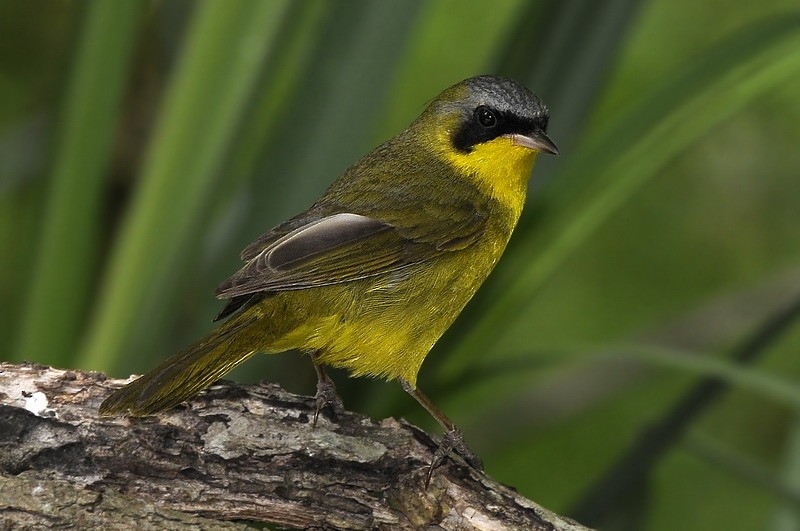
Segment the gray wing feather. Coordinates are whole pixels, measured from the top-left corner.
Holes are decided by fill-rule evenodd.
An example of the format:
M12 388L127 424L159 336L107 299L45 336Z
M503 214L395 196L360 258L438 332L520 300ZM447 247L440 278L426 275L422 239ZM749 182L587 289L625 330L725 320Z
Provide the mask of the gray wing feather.
M396 232L392 226L370 217L348 213L339 213L307 224L276 240L250 259L244 267L218 287L215 293L219 298L230 298L261 291L280 291L325 285L362 278L379 273L402 259L403 247L411 243Z

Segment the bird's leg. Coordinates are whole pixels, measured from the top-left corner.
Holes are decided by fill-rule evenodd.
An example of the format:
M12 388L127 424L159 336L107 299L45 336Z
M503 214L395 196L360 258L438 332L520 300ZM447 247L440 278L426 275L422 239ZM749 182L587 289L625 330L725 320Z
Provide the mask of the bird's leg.
M417 388L403 379L399 379L403 389L420 403L439 423L445 431L444 435L438 447L430 464L425 484L426 489L429 483L434 469L439 466L448 455L454 450L471 466L477 470L482 471L483 467L481 459L469 448L464 440L461 430L439 409L434 405L428 397Z
M329 406L336 412L343 410L343 403L337 393L333 381L329 378L321 364L317 362L318 355L312 352L311 357L318 379L315 398L316 402L315 410L312 422L312 428L316 427L319 416L323 408Z

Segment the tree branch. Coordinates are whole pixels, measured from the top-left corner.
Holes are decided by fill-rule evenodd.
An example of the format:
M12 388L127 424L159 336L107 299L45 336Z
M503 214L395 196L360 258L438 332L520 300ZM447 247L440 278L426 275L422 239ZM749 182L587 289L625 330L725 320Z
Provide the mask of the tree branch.
M275 384L248 386L223 381L189 403L154 417L98 419L97 409L104 396L125 382L107 379L103 374L59 370L37 365L0 363L0 527L100 527L105 528L246 529L248 523L269 523L292 528L335 529L412 529L435 525L434 529L471 529L582 530L586 528L550 512L464 464L451 460L435 471L429 490L423 490L424 475L435 445L430 436L407 422L388 419L380 422L346 411L333 418L322 416L315 430L309 426L315 400L288 393Z

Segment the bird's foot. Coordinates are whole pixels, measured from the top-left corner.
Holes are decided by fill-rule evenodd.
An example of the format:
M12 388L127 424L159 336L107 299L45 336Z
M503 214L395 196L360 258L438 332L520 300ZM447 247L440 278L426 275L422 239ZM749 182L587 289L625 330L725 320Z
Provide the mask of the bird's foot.
M480 472L484 471L482 461L468 446L465 442L462 431L456 427L445 433L433 457L429 467L425 482L425 488L428 488L434 469L441 465L446 457L447 458L453 450L462 457L469 466Z
M316 427L319 416L322 410L326 408L332 409L335 414L344 410L343 402L338 395L334 383L329 379L324 380L319 380L317 384L317 389L315 397L316 402L314 415L312 422L312 428Z

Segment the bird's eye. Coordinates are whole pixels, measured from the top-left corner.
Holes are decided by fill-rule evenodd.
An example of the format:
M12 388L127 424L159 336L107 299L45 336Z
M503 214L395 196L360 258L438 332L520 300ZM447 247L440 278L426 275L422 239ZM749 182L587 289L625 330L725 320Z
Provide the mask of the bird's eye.
M479 106L475 111L478 123L485 128L490 128L494 127L497 123L497 117L494 111L489 108L485 106Z

